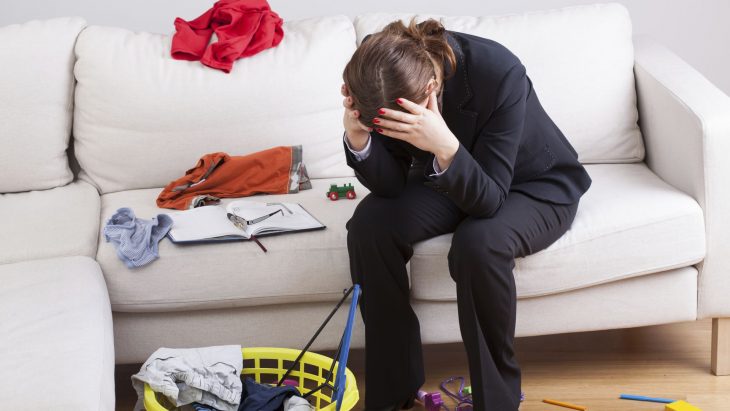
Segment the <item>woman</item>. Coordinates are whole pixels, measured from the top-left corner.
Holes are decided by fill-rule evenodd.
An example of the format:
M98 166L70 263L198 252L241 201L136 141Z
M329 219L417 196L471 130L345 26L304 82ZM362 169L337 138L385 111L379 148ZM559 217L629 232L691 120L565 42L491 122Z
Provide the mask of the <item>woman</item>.
M409 284L406 265L413 253L413 244L441 234L454 232L448 256L449 272L456 284L459 324L468 359L475 410L518 410L520 400L520 371L513 349L516 307L515 281L512 272L517 258L542 250L562 236L572 224L580 198L592 182L570 143L542 108L522 62L504 46L492 40L448 30L432 18L416 25L413 18L407 27L400 21L392 22L381 31L365 37L344 70L342 92L345 97L343 146L349 167L353 168L359 181L372 192L362 199L346 226L352 280L362 286L361 314L365 323L366 347L365 407L369 410L394 410L410 407L424 380L419 322L409 303Z

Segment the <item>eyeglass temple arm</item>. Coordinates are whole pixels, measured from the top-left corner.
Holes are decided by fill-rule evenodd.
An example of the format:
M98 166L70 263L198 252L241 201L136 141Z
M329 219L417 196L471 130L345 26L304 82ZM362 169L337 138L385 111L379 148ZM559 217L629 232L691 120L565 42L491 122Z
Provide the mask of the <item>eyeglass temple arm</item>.
M267 215L265 215L249 221L246 223L251 224L255 224L268 218L274 215L279 212L281 212L283 216L283 211L282 209L278 209L278 210Z

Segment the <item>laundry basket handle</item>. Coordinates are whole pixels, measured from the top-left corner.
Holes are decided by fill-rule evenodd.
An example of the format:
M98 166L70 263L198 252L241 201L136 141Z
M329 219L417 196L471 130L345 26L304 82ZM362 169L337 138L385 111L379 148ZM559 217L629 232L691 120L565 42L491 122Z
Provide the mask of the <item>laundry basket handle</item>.
M337 359L338 363L338 367L334 391L332 397L333 402L336 401L336 411L340 411L343 397L345 391L346 379L345 372L347 364L351 338L352 332L354 326L355 314L356 308L360 294L360 288L359 284L353 284L354 289L352 301L350 307L346 326L343 334L341 351Z
M355 284L345 291L343 296L324 321L299 354L295 360L276 384L280 387L290 374L292 370L298 366L301 359L308 350L324 328L340 307L353 291L357 290L357 295L359 298L360 288L359 284ZM350 324L350 320L348 317L348 322L349 330L346 326L342 339L341 337L336 357L337 359L341 354L341 350L345 334L352 332L352 324ZM320 389L329 382L329 378L331 377L332 367L326 381L318 387L306 394L307 395ZM350 312L357 303L357 299L353 297L353 301ZM349 337L348 340L347 348L349 351Z

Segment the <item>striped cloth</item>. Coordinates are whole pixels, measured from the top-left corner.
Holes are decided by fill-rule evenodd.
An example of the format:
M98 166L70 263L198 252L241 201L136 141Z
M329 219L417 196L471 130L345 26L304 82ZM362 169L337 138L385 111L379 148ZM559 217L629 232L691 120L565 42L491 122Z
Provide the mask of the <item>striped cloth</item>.
M107 242L112 242L115 246L118 257L130 268L138 267L148 264L159 257L158 248L158 243L168 232L172 226L172 218L165 214L159 214L150 220L136 218L134 213L129 207L122 207L107 221L103 232Z

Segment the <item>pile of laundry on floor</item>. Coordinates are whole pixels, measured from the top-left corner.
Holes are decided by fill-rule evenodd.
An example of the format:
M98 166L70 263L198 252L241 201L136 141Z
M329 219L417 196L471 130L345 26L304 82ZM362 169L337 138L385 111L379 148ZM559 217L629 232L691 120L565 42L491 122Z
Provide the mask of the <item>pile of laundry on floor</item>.
M182 410L209 411L313 411L314 407L304 398L298 388L290 385L273 386L259 383L249 377L241 381L242 362L242 353L240 344L183 349L161 348L155 351L142 366L139 372L131 377L134 389L139 396L134 411L144 410L144 383L148 384L152 390L165 396L170 403Z

